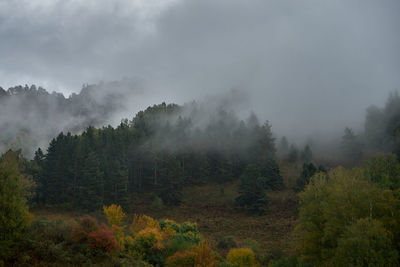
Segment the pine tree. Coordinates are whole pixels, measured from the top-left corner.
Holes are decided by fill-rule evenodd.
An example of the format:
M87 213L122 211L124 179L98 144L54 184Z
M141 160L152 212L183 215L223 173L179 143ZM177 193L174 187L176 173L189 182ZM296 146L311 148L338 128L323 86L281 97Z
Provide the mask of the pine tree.
M269 204L269 200L266 194L265 187L265 178L261 177L261 173L259 169L256 165L249 165L246 169L243 175L240 177L238 189L239 197L236 198L236 203L240 206L253 213L261 215L265 214Z
M114 203L121 205L126 211L129 207L129 203L128 180L128 172L126 167L118 161L115 161L113 171L115 172L114 175Z
M97 156L94 152L90 152L87 156L84 165L82 183L80 190L80 200L82 207L83 207L89 210L96 210L100 209L103 205L104 193L104 185L103 174L100 170L99 166L99 162Z

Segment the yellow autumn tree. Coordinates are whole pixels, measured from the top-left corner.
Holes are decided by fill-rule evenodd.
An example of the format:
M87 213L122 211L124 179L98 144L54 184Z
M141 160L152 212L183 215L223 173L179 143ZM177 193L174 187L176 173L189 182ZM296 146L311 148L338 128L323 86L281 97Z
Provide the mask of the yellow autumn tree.
M124 251L125 245L125 235L123 229L124 231L125 226L123 225L123 221L126 215L123 211L121 207L118 205L113 204L109 206L103 206L103 210L108 222L109 226L114 234L119 244L120 249Z
M236 249L231 249L228 254L227 257L227 262L231 264L237 265L239 267L257 267L258 265L256 261L255 255L253 251L251 249L247 248L238 248Z
M134 235L138 233L142 230L148 228L158 228L160 227L158 221L146 215L141 215L135 214L133 218L132 225L131 223L130 229L133 235Z

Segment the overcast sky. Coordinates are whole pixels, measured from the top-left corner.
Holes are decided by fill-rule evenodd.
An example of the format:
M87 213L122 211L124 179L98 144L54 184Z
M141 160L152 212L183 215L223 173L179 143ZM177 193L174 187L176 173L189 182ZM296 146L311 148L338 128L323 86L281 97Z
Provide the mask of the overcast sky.
M275 131L293 134L304 134L308 131L318 131L322 134L326 131L348 125L354 127L361 126L366 107L372 104L383 105L388 93L400 87L400 0L151 0L0 0L0 85L4 88L20 84L34 84L66 93L78 92L83 84L127 78L142 80L148 94L141 95L144 103L167 101L180 103L229 90L233 88L248 92L249 108L260 114L261 118L270 120Z

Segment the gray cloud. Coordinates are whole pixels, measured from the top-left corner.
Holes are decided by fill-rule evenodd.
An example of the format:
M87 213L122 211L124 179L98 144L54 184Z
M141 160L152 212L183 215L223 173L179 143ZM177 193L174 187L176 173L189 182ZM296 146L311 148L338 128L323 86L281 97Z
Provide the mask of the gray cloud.
M342 131L345 125L361 127L366 107L373 103L381 105L389 92L397 88L400 83L400 36L398 32L400 4L397 0L374 1L370 0L347 1L291 0L223 0L131 1L127 0L101 1L30 1L0 0L0 84L4 87L24 83L34 83L52 89L69 93L80 89L80 84L137 77L144 81L146 92L141 95L145 105L164 101L181 103L235 88L248 92L249 108L254 110L264 120L269 118L276 133L305 136L313 131L322 135L334 130Z

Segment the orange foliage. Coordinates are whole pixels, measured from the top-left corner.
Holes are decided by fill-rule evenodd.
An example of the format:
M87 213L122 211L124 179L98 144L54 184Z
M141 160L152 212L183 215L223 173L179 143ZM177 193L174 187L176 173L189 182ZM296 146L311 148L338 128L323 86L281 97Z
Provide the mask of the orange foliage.
M194 248L195 258L195 262L194 266L197 267L214 267L218 264L217 263L215 259L214 254L210 247L204 241Z
M152 218L148 216L144 215L139 215L135 214L131 225L130 228L131 231L134 235L146 228L155 228L159 229L160 227L158 222Z
M98 230L100 228L96 219L90 216L86 216L82 218L80 218L80 219L77 226L72 229L72 239L76 242L86 242L89 234L94 231Z
M182 251L178 251L174 254L166 259L166 267L190 267L194 266L195 263L196 253L191 251L186 250Z
M105 252L111 252L119 250L119 246L115 236L113 234L111 230L106 227L106 225L102 224L101 228L99 230L89 233L88 238L87 236L89 246L93 249L99 250Z
M163 236L159 228L146 228L142 230L136 235L136 238L143 238L150 239L154 239L153 246L154 249L158 249L160 250L165 248L164 244L162 243L163 239Z

